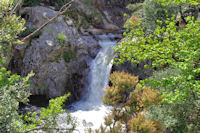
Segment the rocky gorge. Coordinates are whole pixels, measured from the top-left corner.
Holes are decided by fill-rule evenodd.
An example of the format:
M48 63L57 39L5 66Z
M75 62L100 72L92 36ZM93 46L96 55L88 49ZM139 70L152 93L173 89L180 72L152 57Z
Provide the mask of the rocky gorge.
M131 13L126 9L126 5L131 2L125 1L121 5L119 1L112 2L106 1L103 2L97 1L90 2L82 0L84 1L74 1L70 9L65 14L60 16L53 22L40 31L39 34L23 45L20 45L16 47L14 55L9 66L12 71L25 77L29 72L33 71L36 75L31 78L32 95L41 95L47 98L52 98L57 97L69 92L72 93L68 103L80 100L87 91L86 87L89 82L87 77L90 71L90 66L92 59L94 59L101 48L98 43L99 40L97 35L111 33L114 35L111 39L116 41L116 42L121 40L123 31L121 31L126 20L123 15L125 13ZM42 1L37 6L27 7L23 7L20 11L21 16L26 20L26 24L27 32L38 28L47 21L56 15L58 12L54 6L44 4L47 1ZM144 69L144 62L142 66L133 65L132 66L128 63L118 66L113 66L112 72L113 70L121 71L127 71L136 75L140 74L141 79L150 72ZM59 40L59 34L64 36L64 40ZM26 34L26 32L21 35Z
M150 133L165 132L194 132L199 131L199 104L200 84L199 79L200 75L199 62L199 36L195 36L200 33L199 12L199 3L194 0L188 0L189 4L182 0L178 4L174 1L160 0L30 0L2 0L0 3L0 70L0 132L23 133L23 132L54 133L62 132L73 133L79 132L82 133L124 133L135 132L142 133L146 132Z
M11 61L9 66L12 71L17 73L23 76L25 76L31 71L35 72L35 76L31 78L32 95L42 95L48 98L52 98L57 97L69 92L71 93L71 97L69 100L70 102L80 100L82 94L86 92L86 86L89 82L87 78L90 70L89 65L90 67L91 60L95 58L100 48L98 41L97 34L105 34L110 32L116 32L115 37L114 39L119 39L123 36L115 31L117 31L121 29L123 17L121 17L120 22L112 19L114 17L108 13L107 8L103 5L95 5L101 7L101 11L96 8L91 4L89 4L84 1L75 1L72 5L68 12L63 15L58 17L56 21L48 25L43 29L40 32L37 36L33 38L24 45L20 45L16 47L15 53ZM26 25L25 25L28 30L35 29L39 27L51 18L55 16L58 12L54 6L45 5L45 2L41 2L38 6L28 7L24 7L20 12L21 16L26 19ZM58 34L64 35L66 37L63 42L59 42ZM123 12L119 12L118 8L118 15L123 15ZM120 26L116 25L116 22L121 23Z

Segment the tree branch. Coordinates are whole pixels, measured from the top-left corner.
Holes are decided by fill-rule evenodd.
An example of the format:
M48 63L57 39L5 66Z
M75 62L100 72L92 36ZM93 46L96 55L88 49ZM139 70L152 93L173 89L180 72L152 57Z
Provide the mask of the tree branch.
M74 130L79 132L80 133L80 131L72 128L73 129L61 128L48 128L42 127L39 127L31 129L24 131L27 133L33 131L40 130L44 130L48 129L53 130L64 130L73 131Z
M36 34L46 26L51 23L61 15L62 15L71 7L71 3L74 1L72 0L66 4L62 7L61 8L56 16L55 16L49 20L36 30L32 33L27 36L20 41L25 42L29 40Z

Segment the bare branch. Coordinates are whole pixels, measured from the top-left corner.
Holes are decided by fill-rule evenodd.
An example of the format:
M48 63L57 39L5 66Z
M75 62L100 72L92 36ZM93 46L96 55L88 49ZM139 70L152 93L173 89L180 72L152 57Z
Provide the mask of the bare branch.
M59 12L63 12L61 11L69 5L73 3L72 2L75 0L71 0L71 1L64 5L60 8Z
M74 130L80 133L80 131L72 128L73 129L61 128L50 128L40 127L36 127L38 128L34 128L29 130L24 131L27 133L32 131L43 130L48 130L46 129L53 130L60 130L73 131Z
M62 7L61 8L57 15L52 18L45 23L40 27L32 33L27 36L23 39L20 41L25 42L29 40L36 34L46 26L51 23L61 15L63 15L71 6L72 1L73 3L73 0L69 2Z

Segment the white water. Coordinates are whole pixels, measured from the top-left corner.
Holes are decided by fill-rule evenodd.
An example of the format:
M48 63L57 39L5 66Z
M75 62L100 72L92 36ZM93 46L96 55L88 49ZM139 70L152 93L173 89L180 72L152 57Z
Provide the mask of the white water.
M106 114L110 112L110 107L107 106L103 104L101 99L104 94L102 90L108 85L109 80L109 76L111 69L112 65L112 61L111 59L113 55L113 50L112 46L115 45L115 42L108 39L113 35L109 34L111 35L103 35L99 36L100 39L99 44L102 48L96 57L92 62L91 67L90 78L89 91L86 99L76 103L72 105L75 111L71 113L72 117L75 117L77 120L77 129L82 133L87 132L88 127L89 128L94 129L99 129L100 126L104 124L104 118Z

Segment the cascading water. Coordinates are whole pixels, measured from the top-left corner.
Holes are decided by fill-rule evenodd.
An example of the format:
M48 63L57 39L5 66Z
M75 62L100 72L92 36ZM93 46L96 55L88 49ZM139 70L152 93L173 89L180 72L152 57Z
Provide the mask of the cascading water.
M102 89L106 87L109 81L109 75L111 70L112 64L113 48L111 47L117 44L109 39L112 37L112 33L108 35L102 35L98 36L100 40L99 39L99 44L102 48L96 57L93 61L91 65L90 80L91 81L89 85L89 91L86 99L79 102L75 103L72 105L74 110L75 111L71 113L72 117L76 117L77 121L77 128L81 133L85 132L88 128L95 129L99 129L99 128L102 124L103 126L104 118L109 111L110 111L109 107L103 104L101 98L104 94L102 90Z

